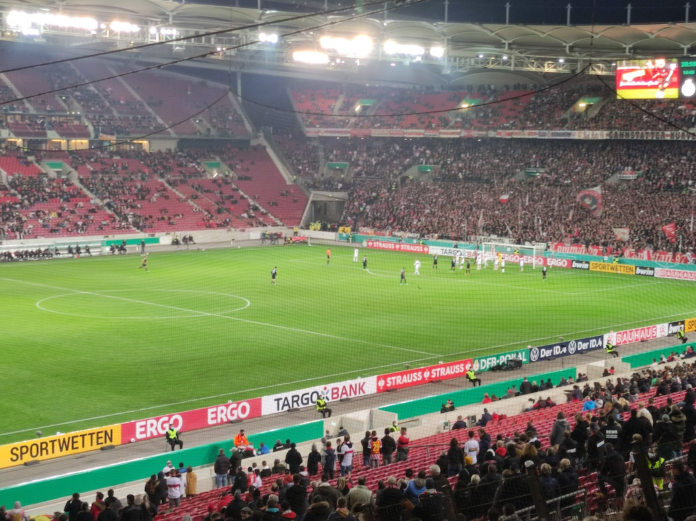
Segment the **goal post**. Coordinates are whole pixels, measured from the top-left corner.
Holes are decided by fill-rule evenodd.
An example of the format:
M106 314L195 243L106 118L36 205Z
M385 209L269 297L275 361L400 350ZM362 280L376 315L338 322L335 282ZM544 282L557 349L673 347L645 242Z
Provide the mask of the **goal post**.
M499 254L504 255L506 262L511 262L517 264L522 260L531 265L533 270L540 266L540 258L543 258L546 248L546 244L520 244L496 242L483 242L481 247L484 257L484 261L488 260L492 260Z

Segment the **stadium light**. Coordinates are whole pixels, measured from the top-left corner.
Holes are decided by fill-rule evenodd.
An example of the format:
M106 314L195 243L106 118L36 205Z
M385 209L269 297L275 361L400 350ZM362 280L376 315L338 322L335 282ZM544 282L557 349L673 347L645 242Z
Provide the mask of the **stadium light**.
M564 58L559 58L559 63L564 63L565 59L564 61Z
M295 51L293 54L294 61L303 63L312 64L329 64L329 57L324 53L316 51Z
M320 44L323 49L332 50L343 56L352 57L364 57L368 56L372 49L373 45L372 39L364 35L360 35L350 40L343 38L337 38L325 36L320 39Z
M430 48L430 55L436 58L440 58L444 56L444 48L440 46L434 46Z
M507 55L503 55L502 58L503 61L505 61L509 58L508 57Z
M12 10L7 16L7 24L11 27L26 30L30 29L32 25L48 25L69 28L73 28L89 30L96 30L98 27L98 23L95 19L87 17L73 17L48 13L27 13L23 11L18 11Z
M113 21L109 26L111 31L117 32L122 33L120 32L127 33L136 33L140 31L140 27L136 25L127 22Z
M478 56L480 59L484 58L484 55L483 54L479 54Z
M278 36L279 35L270 33L272 34L263 33L263 32L259 34L259 39L261 42L265 42L269 43L274 44L278 42Z
M399 44L393 40L389 40L384 43L383 47L386 54L391 55L400 54L412 56L421 56L425 53L425 49L422 47L417 45Z

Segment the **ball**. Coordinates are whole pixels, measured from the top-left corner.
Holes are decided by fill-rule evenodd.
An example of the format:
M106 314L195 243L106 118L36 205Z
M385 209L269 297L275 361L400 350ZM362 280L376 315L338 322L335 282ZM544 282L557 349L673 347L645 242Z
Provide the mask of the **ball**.
M37 431L36 432L37 437L41 437L42 435L42 431L39 430Z
M137 442L136 441L135 438L131 438L130 442L133 443Z

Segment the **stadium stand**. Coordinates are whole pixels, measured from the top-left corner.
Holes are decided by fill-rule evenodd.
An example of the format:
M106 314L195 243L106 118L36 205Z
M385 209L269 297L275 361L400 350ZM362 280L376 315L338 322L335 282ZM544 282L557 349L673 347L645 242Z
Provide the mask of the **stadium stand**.
M259 146L246 150L228 148L221 156L226 163L236 175L234 182L241 190L268 212L289 226L299 225L307 203L307 198L297 185L287 185L283 176L265 148Z

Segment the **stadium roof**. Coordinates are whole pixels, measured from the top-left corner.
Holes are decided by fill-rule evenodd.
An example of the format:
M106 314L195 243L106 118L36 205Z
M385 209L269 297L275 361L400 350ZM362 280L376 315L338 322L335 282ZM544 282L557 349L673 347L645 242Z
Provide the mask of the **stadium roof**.
M408 20L391 20L364 19L344 22L331 30L345 34L368 34L377 38L410 40L447 41L451 52L466 51L478 52L482 50L515 51L525 54L541 54L564 56L581 54L585 56L611 56L615 58L656 54L685 55L696 42L696 23L653 24L643 25L599 25L594 27L586 25L516 25L432 22ZM136 23L145 19L155 23L173 23L183 27L216 28L223 26L235 27L257 22L271 22L298 14L293 13L157 0L0 0L0 7L4 10L18 9L27 10L33 8L73 14L119 17ZM289 24L293 27L311 27L325 19L322 14ZM398 11L388 14L398 18Z
M138 53L138 58L163 61L192 57L198 66L218 68L227 66L224 61L212 57L201 60L194 57L207 51L224 50L220 58L229 58L231 65L247 72L280 73L311 79L320 72L326 80L333 75L337 81L387 81L422 84L446 84L486 72L485 81L495 82L494 75L506 82L521 80L544 82L553 74L571 74L582 70L592 74L612 75L617 60L647 57L676 57L696 53L696 23L674 23L631 25L561 25L450 23L400 18L400 10L358 19L341 21L341 16L316 14L290 22L281 22L302 13L252 9L162 0L0 0L0 13L20 10L30 13L49 13L96 18L105 30L94 33L57 27L44 27L35 42L56 48L67 47L86 52L138 46L158 40L156 28L175 28L177 37L185 36L194 38L185 42L148 49ZM368 35L374 40L374 47L368 56L360 60L344 60L342 55L329 52L330 64L309 66L294 62L293 51L318 49L318 39L323 35L351 37L358 35ZM387 55L381 45L389 40L402 44L414 44L426 49L425 55L417 57ZM143 28L139 33L124 36L108 31L109 21L129 22ZM275 45L258 45L259 32L276 32L282 39ZM268 23L268 27L243 29L211 37L199 36L206 31L232 30L257 23ZM284 33L315 27L332 22L330 27L282 38ZM432 47L442 47L446 49L443 57L433 57L426 51ZM409 72L396 64L412 65ZM12 30L2 17L2 28ZM234 52L224 54L226 48L233 48ZM21 36L14 41L32 40ZM114 58L131 59L117 54Z

